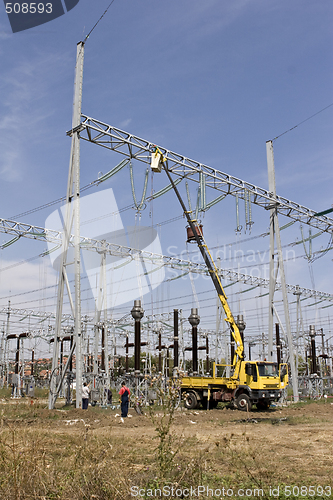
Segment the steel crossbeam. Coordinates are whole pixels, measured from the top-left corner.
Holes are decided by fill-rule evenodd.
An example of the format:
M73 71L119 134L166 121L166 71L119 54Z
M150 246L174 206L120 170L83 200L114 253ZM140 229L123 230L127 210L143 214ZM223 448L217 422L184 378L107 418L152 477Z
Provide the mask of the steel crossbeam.
M96 251L100 253L106 252L106 254L119 257L120 258L139 259L158 266L165 266L181 272L192 272L204 275L209 275L205 263L199 263L185 260L172 256L167 256L103 241L80 236L80 244L82 250ZM26 237L44 241L50 241L58 245L62 242L62 232L48 229L23 223L16 222L4 219L0 219L0 232L14 235L17 237ZM251 286L255 286L268 288L270 280L238 272L237 270L227 269L220 269L220 275L222 279L233 282L238 281ZM287 284L287 292L293 294L297 292L301 294L302 298L314 298L320 300L333 301L333 294L318 291ZM274 290L281 290L281 283L277 282ZM69 240L71 247L74 243L74 238L72 234Z
M14 235L18 237L25 237L40 240L52 242L57 244L61 243L62 233L55 230L51 230L36 226L28 224L0 218L0 232L6 233ZM0 246L3 249L8 244L4 244Z
M24 309L14 308L10 307L10 314L13 316L22 316L22 319L18 321L23 321L24 319L29 318L39 320L40 323L46 320L54 320L56 316L54 312L44 312L38 311L31 309ZM63 314L62 319L64 321L73 319L73 316L70 314ZM8 314L8 306L0 308L0 314Z
M32 309L23 309L10 307L10 312L11 316L22 316L22 318L18 321L22 321L28 318L29 320L32 319L39 320L38 323L41 323L47 320L52 321L50 320L55 320L56 316L55 312L39 311ZM73 321L73 314L62 314L62 323L66 321ZM81 320L91 324L95 323L94 322L94 318L86 315ZM0 315L4 314L8 314L8 306L0 307Z
M321 231L329 233L333 231L333 219L322 215L318 216L315 211L280 196L275 196L269 191L193 160L158 146L160 151L168 162L168 170L179 177L188 179L199 183L199 172L203 173L206 178L206 186L213 188L226 195L233 195L244 200L245 194L250 193L252 203L266 209L277 208L277 212L292 219L315 227ZM132 158L150 165L152 152L155 151L156 145L149 141L145 140L88 116L81 114L82 122L77 128L66 132L70 136L75 132L79 132L80 138L106 148L121 153L130 159Z

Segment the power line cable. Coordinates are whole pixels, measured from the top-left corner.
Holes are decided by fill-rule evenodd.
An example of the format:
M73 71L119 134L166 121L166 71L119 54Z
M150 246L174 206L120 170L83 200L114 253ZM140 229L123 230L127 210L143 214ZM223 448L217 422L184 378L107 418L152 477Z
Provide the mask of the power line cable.
M0 300L11 298L18 296L27 295L33 293L40 292L44 290L57 287L57 283L55 284L11 295L7 295L0 298ZM326 254L328 251L333 250L333 247L330 240L328 246L324 249L313 252L313 261ZM42 257L39 255L29 259L13 264L1 269L0 272L5 271L10 269L24 264L34 260L40 257ZM257 262L253 263L246 262L246 268L257 268L263 266L267 266L269 262ZM301 254L285 260L286 262L308 257L306 254ZM241 270L245 268L245 266L240 266L242 267L230 268L230 270L237 271ZM31 302L34 302L38 299L32 299L32 300L19 303L20 304ZM84 280L88 279L88 276L82 276L80 280ZM173 221L173 219L157 225L161 225ZM91 287L82 290L82 293L91 289ZM45 300L49 300L55 297L45 297ZM71 279L68 283L73 283L75 279ZM238 260L235 258L225 259L226 260ZM258 254L267 253L266 252L258 252ZM179 278L183 275L179 275L175 278ZM122 279L121 282L127 281ZM237 256L241 258L245 256ZM315 289L314 285L312 289Z
M62 197L42 205L18 214L9 217L9 219L13 219L17 217L22 217L50 207L54 205L62 202L66 200L65 196ZM96 185L97 185L98 181L97 179L89 184L83 187L82 187L80 191L82 192ZM131 207L127 207L124 209L128 209Z
M105 15L111 6L114 2L114 0L112 0L104 12L98 20L90 31L86 36L83 42L84 44L89 37L93 31L97 26L101 20Z
M322 109L304 120L299 123L291 128L287 130L281 134L275 137L273 140L274 141L281 137L282 136L298 127L300 125L311 119L317 115L324 111L332 106L333 106L333 103L331 103L331 104Z

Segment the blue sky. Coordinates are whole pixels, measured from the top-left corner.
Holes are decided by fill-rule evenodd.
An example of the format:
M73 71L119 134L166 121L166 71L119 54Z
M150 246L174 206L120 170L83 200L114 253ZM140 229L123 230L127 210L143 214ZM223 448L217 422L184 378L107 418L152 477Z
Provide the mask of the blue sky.
M332 83L332 5L330 1L306 2L299 0L233 0L116 0L86 43L82 110L86 114L261 187L268 188L265 142L283 133L333 102ZM63 196L66 191L70 146L66 131L71 128L74 71L77 42L83 39L108 5L110 0L80 0L79 4L67 14L49 23L23 32L12 34L4 6L0 5L0 141L1 217L10 218ZM333 106L274 141L277 193L317 211L332 207L332 152ZM0 273L0 305L6 305L9 295L16 306L54 309L54 301L47 301L46 297L55 293L44 287L55 283L56 275L47 261L38 258ZM268 238L245 241L250 234L235 235L235 199L227 199L206 213L203 219L208 246L242 250L245 254L269 250ZM287 282L332 293L332 252L315 262L311 269L301 256L304 250L301 244L294 248L299 258L286 266ZM81 149L81 184L86 185L118 163L122 157L83 142ZM146 206L139 223L132 208L123 213L123 224L159 224L182 214L172 192ZM180 280L166 284L157 291L153 301L161 303L158 312L166 312L177 306L182 307L186 316L190 312L192 287L188 279L180 284ZM259 307L258 291L240 295L238 286L227 289L236 313L244 311L252 335L258 326L265 330L265 320L252 312ZM37 256L45 249L45 244L22 240L1 251L1 269ZM178 253L185 250L185 220L177 220L158 227L163 252L167 253L169 245L176 245ZM119 208L133 204L128 168L99 188L113 188ZM215 319L210 307L215 304L215 295L210 284L198 279L196 285L199 296L210 300L202 303L202 327L215 328ZM306 327L312 322L331 332L330 308L305 307ZM259 235L266 231L269 223L267 213L253 206L254 223L251 236ZM52 208L14 219L43 226ZM283 232L283 244L290 244L301 237L299 226ZM146 166L134 164L136 189L140 194ZM166 179L155 175L153 185L149 179L148 192L167 185ZM313 241L313 251L326 247L329 236L323 235ZM225 262L224 267L238 267L236 262ZM193 204L196 196L193 185L191 191ZM245 259L241 266L251 269ZM207 193L209 201L216 193ZM86 310L92 312L92 302ZM2 242L9 238L2 234Z

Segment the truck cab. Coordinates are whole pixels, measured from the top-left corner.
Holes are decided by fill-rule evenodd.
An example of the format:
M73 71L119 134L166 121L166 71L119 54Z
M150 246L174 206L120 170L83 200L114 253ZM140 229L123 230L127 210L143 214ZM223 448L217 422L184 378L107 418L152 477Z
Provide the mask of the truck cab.
M282 390L286 388L288 384L288 369L286 364L278 364L273 362L259 361L248 362L242 361L239 376L239 385L235 394L235 398L238 409L251 409L252 404L256 404L257 408L263 410L268 409L271 403L278 400L282 394Z
M288 384L288 369L287 365L283 363L279 365L277 363L264 361L241 361L237 378L233 376L225 376L228 366L220 364L213 363L213 377L188 376L181 379L181 392L184 396L184 403L186 408L190 409L197 408L200 404L205 408L215 408L219 402L234 403L237 408L242 411L250 411L255 403L258 410L267 410L273 401L278 401L282 394L282 390L286 388Z

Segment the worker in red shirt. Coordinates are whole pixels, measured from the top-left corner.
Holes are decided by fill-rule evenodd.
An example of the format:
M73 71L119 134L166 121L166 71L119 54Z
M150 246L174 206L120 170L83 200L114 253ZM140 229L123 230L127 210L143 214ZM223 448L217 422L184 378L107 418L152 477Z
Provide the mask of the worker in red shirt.
M120 388L119 394L121 398L121 417L127 417L128 411L129 401L130 391L126 386L124 381L122 384L121 390Z

